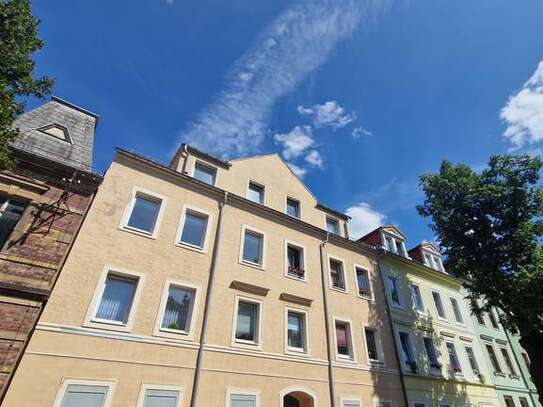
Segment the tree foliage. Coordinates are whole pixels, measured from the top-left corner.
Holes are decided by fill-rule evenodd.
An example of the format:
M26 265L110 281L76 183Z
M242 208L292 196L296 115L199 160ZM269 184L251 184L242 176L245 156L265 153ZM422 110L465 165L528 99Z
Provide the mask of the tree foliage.
M476 313L495 307L500 309L501 322L509 329L524 336L543 334L543 254L541 246L543 231L543 190L540 184L540 173L543 163L541 159L528 156L497 155L491 157L487 168L481 172L476 172L464 164L456 165L446 161L442 163L439 173L422 175L420 179L422 188L426 195L425 203L417 208L420 215L432 218L431 228L436 234L446 257L448 270L465 280L473 299L483 298L485 302L475 309Z
M39 39L37 30L39 22L32 14L29 0L0 0L0 169L10 168L11 162L9 144L17 135L17 130L12 128L13 122L18 114L23 112L25 105L20 98L30 96L43 97L50 92L53 82L50 78L44 76L34 79L34 72L35 64L32 58L33 53L43 48L43 42Z

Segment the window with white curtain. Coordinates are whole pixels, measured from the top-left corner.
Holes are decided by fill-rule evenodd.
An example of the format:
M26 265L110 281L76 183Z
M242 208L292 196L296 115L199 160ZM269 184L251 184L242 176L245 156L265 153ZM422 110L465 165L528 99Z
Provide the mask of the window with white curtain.
M128 320L138 282L138 278L119 275L109 272L106 278L102 294L96 313L95 318L101 321L105 321L125 325Z
M229 407L255 407L257 406L256 399L256 395L252 394L231 394L230 396L230 400Z
M69 384L66 388L60 407L103 407L105 403L108 391L109 391L109 386L108 386L73 384Z
M185 287L172 284L170 284L168 288L168 294L164 308L161 325L161 330L168 330L188 333L191 328L191 322L195 298L195 289Z

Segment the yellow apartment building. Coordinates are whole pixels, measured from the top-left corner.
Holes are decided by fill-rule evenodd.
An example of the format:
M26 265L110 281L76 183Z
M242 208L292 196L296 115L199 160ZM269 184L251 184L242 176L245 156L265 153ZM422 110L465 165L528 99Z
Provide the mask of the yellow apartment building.
M347 216L321 204L276 154L225 162L183 144L169 167L130 152L118 150L92 205L16 373L2 406L11 407L297 407L406 407L395 348L375 251L371 246L348 240Z

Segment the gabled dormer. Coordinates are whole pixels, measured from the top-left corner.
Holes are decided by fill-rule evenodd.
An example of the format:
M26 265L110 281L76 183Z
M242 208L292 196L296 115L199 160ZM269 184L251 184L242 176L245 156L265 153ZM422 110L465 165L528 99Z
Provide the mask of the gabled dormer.
M429 242L425 242L413 248L409 252L410 257L415 260L433 269L441 272L445 272L442 260L442 256L439 250L436 246Z
M392 253L409 258L405 246L406 237L399 228L393 225L383 225L359 239L358 241L382 248Z

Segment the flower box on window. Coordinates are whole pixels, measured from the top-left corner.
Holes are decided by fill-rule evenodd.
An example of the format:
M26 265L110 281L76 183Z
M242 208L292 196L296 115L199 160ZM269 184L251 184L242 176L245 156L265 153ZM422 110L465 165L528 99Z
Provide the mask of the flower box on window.
M369 297L370 295L370 291L369 289L365 289L361 288L360 290L359 288L359 295Z
M303 268L297 267L290 267L289 265L288 269L288 273L289 275L300 279L304 279L305 275L305 271Z

